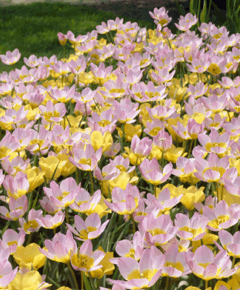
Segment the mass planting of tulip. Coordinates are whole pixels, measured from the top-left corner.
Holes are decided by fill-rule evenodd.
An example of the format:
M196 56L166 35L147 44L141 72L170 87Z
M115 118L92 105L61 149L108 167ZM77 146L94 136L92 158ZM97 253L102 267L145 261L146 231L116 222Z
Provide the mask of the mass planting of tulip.
M75 53L63 59L31 56L23 59L26 65L20 70L13 65L22 57L18 49L0 56L3 64L14 66L10 74L3 72L0 76L0 120L1 198L0 215L1 219L0 244L0 289L16 290L65 289L105 290L144 289L196 289L233 290L240 289L240 232L238 227L240 216L240 76L240 34L230 35L225 27L218 28L212 23L199 23L196 17L189 13L177 23L178 32L175 36L167 26L171 20L165 8L155 9L150 14L157 26L155 30L140 29L137 23L123 23L123 19L110 20L98 26L90 33L76 37L70 31L65 35L59 32L58 37L63 48L69 40ZM101 34L106 34L108 40L101 38Z

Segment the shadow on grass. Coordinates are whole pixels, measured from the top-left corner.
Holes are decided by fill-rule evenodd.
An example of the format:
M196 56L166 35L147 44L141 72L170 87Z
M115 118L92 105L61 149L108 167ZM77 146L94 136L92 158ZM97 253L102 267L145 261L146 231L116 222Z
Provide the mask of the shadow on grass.
M17 47L22 55L20 61L16 64L16 68L20 69L24 65L23 58L28 57L33 54L38 57L43 56L49 57L55 54L58 58L63 57L63 50L58 40L57 33L60 32L66 34L70 29L77 37L79 34L84 35L93 30L103 22L117 17L124 18L124 23L128 21L137 22L140 27L155 29L157 27L148 13L156 7L160 8L159 4L169 3L172 1L160 0L137 1L131 0L130 3L123 1L104 3L97 5L76 5L58 2L52 3L34 3L27 5L19 5L4 7L0 7L0 54L4 54L8 51L12 51ZM0 72L5 71L9 72L13 68L0 63ZM170 7L169 14L171 16L178 15L174 7ZM67 55L73 52L69 41L66 46ZM105 34L100 36L105 38ZM143 3L142 7L139 3Z
M119 15L114 13L101 10L93 6L78 5L78 6L62 3L34 3L27 5L19 5L4 7L0 7L0 54L4 54L8 51L12 51L17 48L18 48L22 56L20 61L16 64L16 68L20 68L24 65L23 58L28 57L33 54L38 57L43 56L49 57L55 54L59 57L63 56L63 50L58 40L57 33L60 32L66 34L70 29L77 37L79 34L84 35L93 30L96 29L96 26L110 19L114 19ZM11 71L12 67L6 66L0 62L0 72L5 71ZM68 55L73 52L69 41L66 46L66 51ZM155 25L153 22L144 22L148 27L154 29ZM129 21L137 20L126 16L123 21ZM106 37L104 35L100 37Z

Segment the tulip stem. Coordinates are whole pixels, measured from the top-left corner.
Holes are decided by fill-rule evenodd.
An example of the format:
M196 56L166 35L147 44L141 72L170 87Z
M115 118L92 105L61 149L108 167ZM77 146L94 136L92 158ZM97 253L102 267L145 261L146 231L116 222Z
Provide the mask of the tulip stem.
M81 290L84 290L84 279L83 281L84 277L84 273L85 272L81 271Z
M136 227L134 219L132 213L131 216L130 214L133 226L133 233L134 235L136 231Z
M188 158L190 158L190 155L192 150L193 142L194 142L192 138L190 145L189 151L188 154Z
M169 286L169 276L167 276L166 287L165 289L168 290Z
M232 265L232 269L234 266L236 257L233 257Z
M89 171L91 180L91 186L92 196L94 193L94 189L93 178L92 173L93 172Z
M208 287L208 280L205 280L205 289L209 288Z
M28 238L27 244L28 246L31 242L32 238L32 234L31 231Z
M66 220L69 225L69 219L68 210L66 206L65 210Z
M78 288L79 290L78 285L75 274L70 264L70 262L68 262L67 265L72 275L76 289L78 290Z

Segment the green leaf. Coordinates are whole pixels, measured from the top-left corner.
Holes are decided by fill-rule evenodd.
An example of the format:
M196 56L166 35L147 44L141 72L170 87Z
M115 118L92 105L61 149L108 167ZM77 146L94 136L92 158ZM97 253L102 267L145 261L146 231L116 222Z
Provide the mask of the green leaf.
M185 10L183 6L184 5L179 5L178 1L176 0L175 0L179 14L185 16L186 14Z
M88 277L87 279L86 275L83 275L83 277L85 288L87 290L92 290L92 289L89 282Z
M196 10L197 5L195 4L197 4L196 0L191 0L190 3L189 10L191 14L195 15L196 13L196 12L197 8Z
M208 22L207 19L207 2L208 1L204 0L204 5L202 11L200 15L200 19L201 23L207 23Z

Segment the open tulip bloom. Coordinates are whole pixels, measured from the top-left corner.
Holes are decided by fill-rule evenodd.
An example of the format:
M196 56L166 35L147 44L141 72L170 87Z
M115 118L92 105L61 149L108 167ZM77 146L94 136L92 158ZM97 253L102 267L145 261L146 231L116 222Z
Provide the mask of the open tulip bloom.
M148 288L154 285L158 279L161 275L163 266L165 262L165 256L154 246L149 249L145 249L143 252L139 264L134 258L123 257L119 258L118 263L119 270L121 274L126 281L116 280L109 279L109 282L128 289L135 289Z

